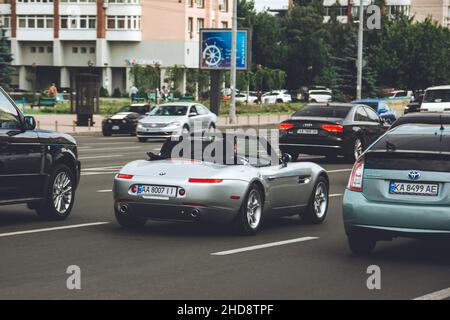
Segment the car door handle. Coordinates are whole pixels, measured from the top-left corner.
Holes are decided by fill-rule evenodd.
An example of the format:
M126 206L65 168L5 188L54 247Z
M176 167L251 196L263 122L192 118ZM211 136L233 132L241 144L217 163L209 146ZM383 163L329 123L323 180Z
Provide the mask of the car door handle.
M278 178L275 176L269 176L268 179L270 181L276 180Z

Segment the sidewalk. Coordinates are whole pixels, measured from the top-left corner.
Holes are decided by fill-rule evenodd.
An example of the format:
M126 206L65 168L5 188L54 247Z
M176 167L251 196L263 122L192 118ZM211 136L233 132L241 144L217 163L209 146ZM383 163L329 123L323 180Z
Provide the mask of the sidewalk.
M79 127L75 126L74 121L76 121L76 115L56 114L47 114L45 115L34 115L37 122L37 129L46 130L57 131L76 135L77 134L87 135L91 133L93 134L101 132L101 127L104 116L98 115L94 115L94 120L95 124L91 127ZM229 118L224 116L220 116L217 124L219 128L232 128L237 126L239 127L269 125L277 124L289 118L291 114L264 114L260 115L237 115L237 124L229 125Z

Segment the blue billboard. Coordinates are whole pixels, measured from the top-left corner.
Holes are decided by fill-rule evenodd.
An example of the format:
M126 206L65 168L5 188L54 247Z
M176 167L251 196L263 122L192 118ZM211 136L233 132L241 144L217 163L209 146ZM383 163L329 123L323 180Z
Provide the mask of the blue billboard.
M232 32L228 29L202 29L200 32L200 68L204 70L230 70L231 64ZM249 34L248 30L239 30L237 34L237 70L248 70L249 66Z

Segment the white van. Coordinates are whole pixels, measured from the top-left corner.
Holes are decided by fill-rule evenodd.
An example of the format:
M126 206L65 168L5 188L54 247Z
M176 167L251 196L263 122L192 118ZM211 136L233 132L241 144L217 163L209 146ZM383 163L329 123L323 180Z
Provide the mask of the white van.
M421 112L439 112L450 111L450 85L445 86L441 86L428 88L426 91L420 108Z

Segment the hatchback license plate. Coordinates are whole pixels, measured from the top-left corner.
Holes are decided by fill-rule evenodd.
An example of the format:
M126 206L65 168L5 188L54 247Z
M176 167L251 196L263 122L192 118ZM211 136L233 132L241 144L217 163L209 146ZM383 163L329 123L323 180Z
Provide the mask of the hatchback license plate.
M120 130L120 126L114 126L113 125L112 130L118 131L116 130Z
M138 185L138 189L137 194L141 196L152 196L167 197L176 198L178 189L175 187L160 186L154 185Z
M400 182L390 181L389 192L391 194L407 195L430 196L438 196L439 192L439 184L428 184L416 183Z
M296 132L299 134L308 135L316 135L318 134L318 130L314 129L300 129Z

